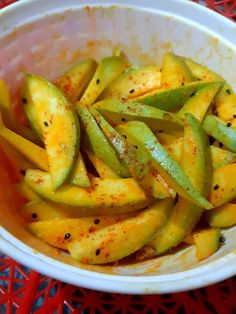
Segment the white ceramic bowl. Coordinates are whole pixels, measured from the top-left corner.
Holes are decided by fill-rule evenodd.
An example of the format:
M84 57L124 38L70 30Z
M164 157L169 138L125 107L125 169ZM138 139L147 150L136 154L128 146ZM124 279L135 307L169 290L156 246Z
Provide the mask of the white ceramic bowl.
M161 63L163 52L170 50L182 55L189 56L221 74L236 88L235 72L236 68L236 25L211 11L189 1L171 0L109 0L98 1L86 0L56 0L52 1L42 0L23 0L0 12L0 77L6 80L11 89L14 105L19 97L19 88L22 78L22 72L26 70L43 75L50 80L81 58L90 56L98 59L102 56L111 54L112 48L118 45L135 63L146 64L153 62ZM216 254L201 262L197 262L193 246L172 255L158 258L138 264L118 267L88 266L82 265L35 238L24 229L14 214L15 200L3 163L0 162L0 207L0 250L20 262L42 273L72 284L94 289L113 292L142 294L153 293L167 293L187 290L211 284L236 274L236 227L223 232L227 241Z

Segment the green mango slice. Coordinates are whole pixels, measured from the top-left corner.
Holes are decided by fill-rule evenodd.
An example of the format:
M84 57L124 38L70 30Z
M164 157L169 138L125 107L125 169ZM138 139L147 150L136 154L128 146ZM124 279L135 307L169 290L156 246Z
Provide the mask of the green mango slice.
M166 88L182 86L183 84L192 82L193 81L193 77L191 72L188 67L182 59L173 53L171 52L170 52L165 54L163 58L162 69L161 84L162 88Z
M82 96L80 100L80 106L91 106L96 100L107 86L126 69L126 61L121 57L114 56L112 57L107 57L102 59L97 68L88 86Z
M71 241L68 247L69 251L73 258L85 264L103 264L116 261L129 255L136 251L148 242L157 231L165 222L167 218L169 210L169 204L173 204L169 199L156 202L147 209L134 217L125 220L97 231L80 241Z
M95 72L97 67L97 62L92 59L86 59L88 60L81 61L74 66L63 74L63 75L57 78L54 82L57 87L61 89L65 96L73 103L79 100L81 96L87 87L93 76Z
M236 197L236 163L232 163L234 164L229 164L214 170L213 175L212 189L211 189L209 197L209 201L213 204L214 208L222 205L232 200Z
M94 214L93 210L103 208L105 209L108 216L111 208L116 209L117 213L130 212L143 208L150 202L143 191L134 180L129 178L125 179L103 179L95 178L91 180L91 188L81 188L73 185L67 184L55 191L53 191L50 176L49 174L38 170L33 170L29 169L26 173L25 180L26 184L28 184L30 188L43 198L59 203L77 207L87 211L87 216Z
M194 241L196 246L196 257L200 260L202 260L212 255L218 250L220 243L220 229L214 228L209 228L193 234Z
M188 83L183 86L172 88L164 88L152 91L141 96L135 98L130 101L138 102L147 105L151 106L167 111L176 111L180 109L184 104L189 97L194 94L199 90L209 84L209 82L191 82L193 83Z
M220 228L227 228L232 226L236 224L236 204L226 203L228 204L223 205L205 213L205 217L211 227Z
M130 177L129 172L127 168L118 158L114 150L99 127L89 110L85 107L80 109L79 114L81 121L81 123L87 136L85 146L89 146L94 153L100 158L115 172L119 175L123 177Z
M221 82L212 82L207 86L197 91L196 94L189 98L181 109L179 110L178 115L179 117L184 118L185 113L189 112L193 114L199 121L203 121L204 118L215 96L222 84Z
M222 120L217 117L212 115L208 115L205 119L203 123L203 126L206 132L213 137L222 143L230 150L236 153L236 130L235 130L231 128L231 124L225 124Z
M125 121L139 120L145 122L151 128L156 131L166 129L183 129L183 119L179 118L176 114L168 112L149 106L134 102L121 103L120 101L116 100L108 99L94 104L93 108L97 109L112 125L117 125Z
M71 173L70 179L70 183L74 184L81 187L90 187L90 181L86 167L85 163L81 154L79 150L77 158L74 165L74 168Z
M211 209L212 205L199 193L194 188L190 181L188 177L179 165L175 160L171 158L169 154L159 142L155 136L147 126L143 122L137 121L131 121L122 125L122 128L126 128L127 132L138 140L143 149L146 150L153 160L160 174L169 185L169 186L173 187L175 191L185 198L199 206L206 209Z
M112 99L116 99L122 101L126 101L127 99L139 96L151 91L154 89L160 88L161 73L159 67L152 65L151 66L141 67L140 68L132 67L121 74L110 84L108 86L103 92L99 98L99 100Z
M27 225L27 229L37 237L47 243L53 246L63 250L67 250L68 245L73 241L79 241L88 235L92 235L93 233L106 227L114 224L124 220L131 217L130 213L125 215L101 216L88 217L60 219L54 220L33 222Z
M207 137L199 122L195 117L188 113L185 118L185 125L183 143L182 167L195 189L205 197L207 196L210 188L212 174L211 167L211 159L210 148ZM192 230L201 217L202 212L202 208L179 196L178 201L172 210L168 221L149 244L154 250L156 255L161 254L176 246L183 241L183 240Z
M33 117L34 127L41 132L41 135L44 141L48 157L49 169L52 180L52 185L54 190L60 187L68 177L72 171L80 140L80 134L78 126L78 121L76 113L72 110L71 106L60 90L44 79L36 75L26 74L24 82L24 88L26 91L27 97L24 104L25 111L29 120Z
M138 148L138 144L133 138L130 144L130 138L125 134L120 135L115 129L111 127L107 121L103 118L101 114L94 109L91 110L97 122L105 135L119 155L121 160L125 162L130 172L134 178L147 193L157 198L162 198L171 197L174 193L167 185L167 184L160 181L160 176L157 172L154 167L150 168L151 164L151 161L147 154L142 154Z

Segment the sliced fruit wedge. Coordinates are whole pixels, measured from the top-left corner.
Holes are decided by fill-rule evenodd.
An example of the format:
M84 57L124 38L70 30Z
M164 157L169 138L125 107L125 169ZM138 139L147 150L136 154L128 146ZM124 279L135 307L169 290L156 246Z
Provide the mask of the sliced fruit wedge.
M209 187L211 183L211 161L210 148L207 136L201 127L199 122L195 117L190 114L186 114L185 121L185 125L183 143L183 152L181 164L184 171L197 191L206 197L209 191ZM170 216L167 222L148 245L152 247L155 251L155 255L161 254L176 246L183 241L183 240L192 230L200 219L203 209L180 196L176 204L171 211Z
M210 147L211 151L212 163L213 169L215 169L234 162L236 161L236 154L227 150L219 148L215 146L211 145ZM166 145L164 145L164 147L169 153L173 159L180 163L181 162L182 154L182 146L183 138L181 137Z
M35 128L40 131L45 144L48 158L50 174L52 179L52 184L54 191L63 184L70 174L76 157L80 139L80 135L76 113L72 109L71 105L60 90L46 80L36 75L26 74L25 76L24 87L26 98L24 106L28 119L33 123Z
M80 187L90 187L90 181L86 167L85 163L84 162L83 157L80 151L79 151L75 162L74 167L71 173L70 178L70 183L74 184Z
M123 214L125 215L102 216L76 218L60 219L54 220L33 222L27 225L27 229L40 239L49 244L60 249L67 250L68 245L73 241L79 241L89 235L91 236L93 233L106 227L114 224L124 220L125 219L130 218L131 214Z
M203 123L203 126L206 132L213 137L219 141L223 144L230 150L234 152L236 152L236 130L235 130L231 128L231 124L225 123L220 119L217 117L212 115L208 115L205 119Z
M91 188L81 188L73 185L67 184L55 191L53 191L50 176L49 174L38 170L27 170L25 178L25 181L37 194L46 199L63 204L77 207L78 208L82 208L88 212L88 216L91 215L90 210L93 211L93 209L103 208L107 210L107 215L109 214L109 210L113 208L117 210L117 213L126 212L131 212L145 207L150 202L143 191L133 179L103 179L95 178L91 180Z
M47 171L48 171L49 168L48 157L45 150L39 146L26 139L20 135L16 133L5 127L2 123L1 117L0 119L0 137L4 139L8 143L18 151L26 158L31 162L41 169Z
M95 168L99 175L101 179L114 178L120 178L120 176L115 172L106 164L103 161L103 160L90 151L86 149L85 151L89 159Z
M136 138L139 142L143 149L143 150L147 151L155 163L160 174L169 185L178 193L184 198L185 198L199 206L206 209L211 209L212 205L198 192L196 190L191 183L188 177L176 161L170 157L170 155L158 141L154 134L151 131L143 122L137 121L131 121L119 126L126 130L130 135Z
M126 69L126 61L121 57L114 56L112 57L107 57L102 59L97 68L88 86L82 96L80 100L80 106L89 106L93 104L107 86Z
M167 111L176 111L180 109L184 104L189 97L194 94L199 90L209 84L209 82L192 82L179 87L173 88L165 88L159 89L135 98L129 101L133 101L158 108Z
M179 117L175 114L165 111L149 106L141 104L137 102L132 102L122 103L117 100L113 100L109 99L109 100L102 101L94 104L93 108L97 109L112 125L117 125L126 121L138 120L146 123L151 128L156 131L166 129L183 129L183 119Z
M234 164L229 164L222 167L220 167L214 170L213 177L212 188L210 192L209 199L209 201L214 205L212 206L216 207L220 206L232 200L236 197L236 163L232 163Z
M208 222L211 227L222 228L227 228L232 226L236 224L236 204L231 203L227 203L227 204L221 206L211 210L211 211L205 213L205 216Z
M220 229L214 228L209 228L193 234L194 241L196 246L196 255L199 260L202 260L212 255L218 250L220 243Z
M109 167L119 175L123 177L128 177L130 176L127 168L123 162L119 160L114 150L99 127L89 110L85 107L82 107L79 112L81 123L86 135L83 139L83 147L89 148L93 151L95 155L102 159Z
M193 114L199 121L203 121L208 109L210 106L215 96L222 84L221 82L212 82L207 86L199 90L187 100L183 107L182 107L178 113L178 116L184 118L185 114L189 112Z
M100 100L109 99L116 99L121 101L125 101L130 98L136 97L144 94L154 89L160 88L161 73L159 67L152 65L151 66L141 67L132 67L121 74L105 89L99 98Z
M112 127L102 116L99 112L92 108L91 107L91 111L97 122L105 135L119 155L120 159L124 161L133 177L148 194L153 196L157 198L164 198L168 197L175 196L175 194L167 185L156 170L154 165L151 165L151 160L145 152L141 153L139 149L138 144L133 139L130 143L130 138L127 138L127 134L123 131L122 135L117 132L117 130Z
M225 81L223 77L204 66L200 64L195 62L191 59L182 57L182 58L185 62L189 68L195 78L204 81L221 81L223 84L222 88L220 89L215 98L215 102L216 108L221 102L225 102L229 94L233 94L233 90L231 86Z
M71 241L68 248L73 258L85 264L102 264L116 261L131 254L136 251L148 242L157 231L165 222L168 216L169 208L166 204L170 200L164 200L162 201L158 201L141 213L134 217L104 228L98 231L97 231L80 241Z
M11 102L9 90L6 84L3 80L0 79L0 106L2 113L4 122L8 128L28 139L38 144L39 140L35 135L33 131L19 123L17 120L15 112Z
M95 72L97 67L97 62L92 59L86 59L88 60L81 61L74 66L63 74L63 75L57 78L54 82L56 86L60 88L66 97L73 103L76 101L80 100L80 98L84 92L93 76Z
M161 84L162 88L166 88L182 86L186 83L189 83L193 81L193 77L191 72L188 67L183 60L172 52L170 52L165 54L163 58Z

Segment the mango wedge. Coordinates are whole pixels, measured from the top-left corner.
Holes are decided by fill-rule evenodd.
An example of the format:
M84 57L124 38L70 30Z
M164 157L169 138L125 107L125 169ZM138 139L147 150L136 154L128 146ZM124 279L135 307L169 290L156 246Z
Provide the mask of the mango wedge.
M20 153L5 140L0 136L0 148L7 157L9 160L16 174L18 179L22 180L23 176L24 178L25 171L29 168L34 168L33 164L26 159L25 160L24 156Z
M73 258L85 264L102 264L116 261L136 251L149 241L155 233L166 221L169 209L166 203L172 201L165 200L154 203L146 210L134 217L104 228L79 241L73 241L67 246Z
M220 206L232 200L236 197L236 179L235 181L236 173L236 163L232 163L234 164L229 164L222 167L220 167L214 170L213 177L212 188L210 192L209 199L209 201L214 205L212 206L216 207Z
M231 129L232 127L235 131L236 129L236 94L227 94L231 91L228 89L227 88L226 96L221 100L217 102L217 106L216 111L220 119L224 121L226 124L229 123L231 124Z
M207 86L197 91L196 94L191 96L180 110L178 113L178 116L184 118L184 115L188 112L192 113L199 121L203 121L208 109L210 106L215 96L222 84L221 82L212 82Z
M198 233L194 233L193 236L196 247L196 255L199 260L202 260L212 255L218 250L220 243L220 229L214 228L208 228L210 229L202 230Z
M82 96L80 100L80 106L91 106L96 100L107 86L126 69L126 62L122 57L118 57L114 56L112 57L107 57L102 59L97 68L88 86Z
M117 77L103 92L99 98L99 100L112 99L116 99L122 101L126 101L127 99L136 97L144 94L154 89L160 88L161 73L159 68L156 66L147 66L145 67L136 68L134 67L129 69L124 72Z
M120 159L124 161L133 177L148 194L152 195L157 198L164 198L169 197L174 194L174 190L172 192L162 178L161 182L160 174L156 171L154 166L151 167L151 160L146 156L139 151L138 143L133 140L131 144L129 141L130 137L128 139L126 134L120 134L113 128L109 124L102 116L99 112L92 108L90 109L94 116L97 122L105 135L119 155Z
M40 199L40 198L37 193L36 193L23 181L19 183L16 186L16 190L29 201L39 201Z
M55 80L55 85L60 88L66 97L73 103L76 101L78 101L87 87L95 72L97 67L97 62L92 59L88 59L78 63Z
M40 130L44 141L48 157L49 169L52 180L53 189L55 190L63 184L70 174L76 157L80 138L80 131L78 125L78 119L67 100L59 89L44 79L36 75L26 74L25 77L24 86L27 96L24 106L25 110L30 121L32 121L37 130ZM28 99L30 100L28 104Z
M169 111L176 111L180 109L184 104L189 97L194 94L199 90L209 84L209 82L192 82L179 87L173 88L164 88L152 91L141 96L131 99L130 101L134 101L146 105L152 106L162 110Z
M7 86L4 81L0 79L0 106L2 113L4 122L8 128L12 130L26 138L36 143L38 143L39 142L33 131L28 128L25 127L17 121L17 119L11 102L9 90Z
M23 206L18 209L18 213L21 217L27 223L29 223L37 221L41 221L56 220L60 219L71 218L72 217L70 212L68 212L67 208L48 201L47 202L42 200L43 199L39 199L37 200L33 200L23 205ZM76 216L80 218L80 215Z
M163 58L161 84L162 88L167 88L181 86L185 84L185 83L189 83L193 81L193 77L191 72L188 67L182 59L173 53L171 52L170 52L165 54Z
M124 215L136 214L136 210L131 209L126 212L121 208L115 206L110 208L108 214L108 209L105 207L95 207L89 209L85 207L85 208L73 206L59 204L48 200L46 201L38 197L38 199L30 201L18 209L18 212L25 222L30 223L30 222L43 221L74 218L87 217L95 216L120 215Z
M13 166L16 170L21 179L20 171L24 171L23 172L29 168L32 168L32 164L45 171L49 171L49 167L48 158L46 151L41 147L35 144L14 132L8 129L0 123L0 136L1 138L0 145L2 145L3 149L7 154L14 164ZM70 180L73 184L84 186L89 184L87 175L81 167L83 167L82 160L77 159L75 163L75 167L72 172ZM22 159L21 155L18 154L21 153L26 160ZM6 144L1 141L6 140ZM5 145L10 144L10 148Z
M79 152L75 162L74 167L70 176L70 183L74 184L80 187L90 187L90 181L86 167L82 156L80 152Z
M189 68L195 78L202 81L221 81L223 84L222 88L220 89L215 98L215 104L217 108L220 103L221 103L226 101L229 94L233 94L233 90L229 84L225 81L223 77L204 66L200 64L195 62L189 58L186 58L182 57L182 58Z
M218 140L223 144L230 150L236 153L236 130L235 130L231 128L231 124L227 124L217 117L212 115L208 115L205 119L203 123L203 126L206 132Z
M181 163L184 171L197 191L206 197L209 191L209 187L211 183L211 160L210 149L207 136L204 132L196 118L190 114L186 114L185 121L185 129L183 141L183 154ZM183 240L193 229L200 218L203 210L198 206L179 196L178 201L172 210L168 221L149 244L155 251L155 254L161 254L176 246L183 241Z
M227 150L219 148L215 146L211 145L210 148L211 152L212 162L213 169L215 169L234 162L236 161L236 154ZM168 144L164 145L164 147L169 153L173 159L180 163L181 162L182 154L182 140L183 142L182 136L174 141ZM157 135L158 139L160 138Z
M130 217L130 213L125 215L103 216L102 217L98 216L91 217L75 218L63 219L44 221L33 222L27 225L27 229L36 236L45 242L53 246L61 249L66 250L70 242L75 241L79 241L88 235L92 235L93 233L106 227L112 225Z
M92 115L88 109L85 107L80 109L79 113L81 122L87 136L85 139L86 143L82 145L89 148L100 158L114 171L119 175L123 177L130 176L127 168L118 158L114 150L100 129Z
M38 170L27 170L25 178L25 181L37 194L46 199L63 204L73 206L87 210L89 216L90 214L90 210L101 208L106 208L108 215L110 209L117 209L117 213L126 212L131 212L145 207L150 202L143 191L133 179L106 179L102 180L97 178L91 179L91 188L81 188L69 184L65 185L56 191L53 191L50 176L49 174Z
M177 162L171 158L169 154L158 141L157 139L151 131L143 122L137 121L131 121L122 125L126 130L130 134L138 140L140 144L148 153L152 158L155 163L160 174L168 184L172 187L184 198L185 198L199 206L206 209L211 209L212 205L199 193L194 188L189 179Z
M134 102L121 103L120 101L116 100L109 100L111 99L103 101L94 104L93 108L97 109L112 125L117 125L125 121L139 120L145 122L151 128L156 131L166 129L176 129L183 130L183 119L172 113L168 112L149 106Z
M103 160L90 151L89 150L85 150L86 154L98 173L101 179L115 178L117 179L121 177L115 172L106 164L103 161Z
M211 211L205 213L205 216L208 222L211 227L220 228L227 228L232 226L236 224L236 204L227 203L227 204L221 206L211 210Z
M41 169L47 171L48 171L49 168L48 157L45 150L39 146L31 142L20 135L16 133L5 127L0 123L0 137L7 141L8 143L18 151L26 158L31 162Z

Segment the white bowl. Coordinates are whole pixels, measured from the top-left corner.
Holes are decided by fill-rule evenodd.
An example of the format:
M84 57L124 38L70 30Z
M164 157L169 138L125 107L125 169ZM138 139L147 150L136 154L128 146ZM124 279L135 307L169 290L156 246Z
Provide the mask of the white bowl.
M146 64L150 62L160 63L164 51L172 50L179 54L191 57L221 74L236 88L235 74L236 66L236 25L213 12L189 1L171 0L166 1L160 0L106 0L100 1L56 0L52 1L40 0L29 0L19 2L0 12L0 77L6 80L13 96L13 104L17 102L23 71L27 70L44 76L51 79L80 59L89 56L98 59L102 56L111 54L112 48L118 45L135 63ZM50 247L34 237L24 229L14 213L17 206L1 157L0 170L1 175L0 186L0 200L1 204L0 217L0 250L20 262L42 273L75 285L104 291L141 294L168 293L187 290L211 284L236 274L236 227L223 231L227 241L216 254L201 262L196 260L194 247L190 247L177 253L138 264L118 267L98 266L85 266L74 261L68 256Z

